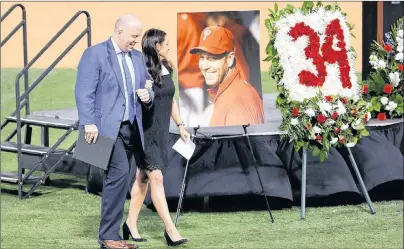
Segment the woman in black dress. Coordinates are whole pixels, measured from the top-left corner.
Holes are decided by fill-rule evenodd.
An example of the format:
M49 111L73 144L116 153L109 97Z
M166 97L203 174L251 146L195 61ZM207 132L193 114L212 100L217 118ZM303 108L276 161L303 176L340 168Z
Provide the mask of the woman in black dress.
M187 240L182 238L175 226L170 216L165 196L163 184L163 176L160 168L167 163L167 151L169 140L170 115L180 129L181 138L185 141L190 137L189 133L184 129L184 124L181 120L178 106L174 97L175 89L172 77L173 69L167 58L169 48L169 44L164 31L156 29L151 29L146 31L142 39L142 48L149 74L152 76L153 82L152 86L155 94L153 105L149 110L143 112L143 121L145 145L144 158L143 162L136 162L138 167L136 174L136 179L131 191L131 199L129 213L127 220L123 226L123 231L124 239L127 240L130 234L134 241L142 242L147 240L140 237L138 232L137 225L138 216L145 198L149 181L151 186L151 196L154 205L165 226L164 236L168 245L173 246L185 243Z

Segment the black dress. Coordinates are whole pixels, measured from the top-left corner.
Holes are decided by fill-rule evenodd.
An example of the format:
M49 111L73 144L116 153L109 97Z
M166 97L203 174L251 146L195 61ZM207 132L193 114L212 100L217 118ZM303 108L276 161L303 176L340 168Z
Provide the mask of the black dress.
M144 162L137 165L140 169L152 171L152 170L159 169L165 164L167 164L167 154L169 139L169 130L173 99L175 92L175 87L170 74L166 75L163 75L161 87L153 83L153 88L155 95L152 108L143 110L144 145Z

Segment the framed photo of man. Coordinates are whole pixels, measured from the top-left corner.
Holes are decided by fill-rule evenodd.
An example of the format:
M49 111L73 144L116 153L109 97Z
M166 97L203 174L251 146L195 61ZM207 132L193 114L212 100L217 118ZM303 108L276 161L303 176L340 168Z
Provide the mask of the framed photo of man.
M211 127L240 125L247 124L262 124L264 120L264 110L262 96L259 44L260 35L259 24L259 11L222 11L218 12L177 13L177 42L179 97L180 114L187 127Z

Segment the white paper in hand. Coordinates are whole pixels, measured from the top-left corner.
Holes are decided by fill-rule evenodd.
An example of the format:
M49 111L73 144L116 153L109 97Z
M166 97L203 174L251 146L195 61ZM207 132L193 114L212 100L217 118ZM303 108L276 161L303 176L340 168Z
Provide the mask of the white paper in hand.
M189 138L186 143L180 138L173 146L172 148L188 160L191 158L194 152L196 146L195 145Z

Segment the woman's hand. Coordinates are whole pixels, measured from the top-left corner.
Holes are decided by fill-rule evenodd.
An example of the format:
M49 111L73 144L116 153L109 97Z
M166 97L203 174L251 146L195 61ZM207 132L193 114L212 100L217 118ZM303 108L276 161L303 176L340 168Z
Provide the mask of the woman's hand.
M181 137L182 140L186 143L187 140L190 139L190 135L186 129L185 129L183 125L182 124L179 128L180 133Z

